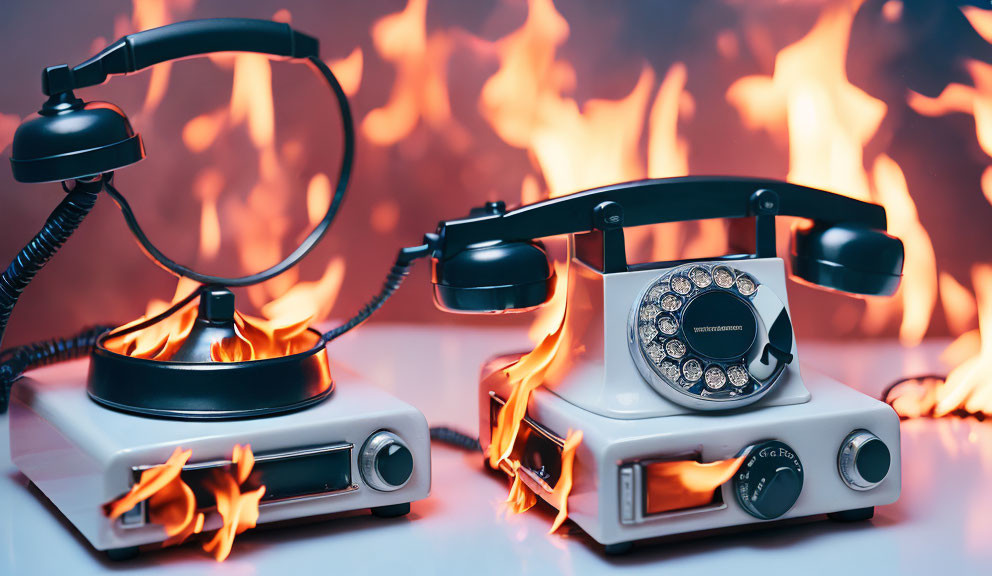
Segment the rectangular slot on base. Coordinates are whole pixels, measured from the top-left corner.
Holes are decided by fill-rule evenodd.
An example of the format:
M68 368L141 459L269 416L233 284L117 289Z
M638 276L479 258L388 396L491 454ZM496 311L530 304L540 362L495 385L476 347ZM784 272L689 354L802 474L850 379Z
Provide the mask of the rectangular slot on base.
M689 513L719 510L726 507L722 493L722 485L730 479L739 467L739 458L708 463L702 463L699 453L671 458L644 460L622 464L619 470L621 522L627 524L634 524Z
M261 506L289 500L338 494L356 489L352 482L351 460L353 445L347 443L276 453L266 453L257 455L250 475L241 488L244 493L264 485L266 489L260 502ZM219 470L233 465L228 459L188 464L184 466L180 476L193 492L197 509L206 510L217 506L214 496L208 487L211 477ZM137 527L147 523L147 512L145 502L141 502L121 517L121 525L127 527ZM132 467L132 478L135 483L143 471L155 466Z
M521 426L510 457L520 462L523 468L530 472L530 476L543 484L545 489L550 492L557 483L561 475L562 451L564 447L564 439L545 428L530 418L525 416ZM506 402L494 394L490 392L490 422L491 430L495 431L499 414Z

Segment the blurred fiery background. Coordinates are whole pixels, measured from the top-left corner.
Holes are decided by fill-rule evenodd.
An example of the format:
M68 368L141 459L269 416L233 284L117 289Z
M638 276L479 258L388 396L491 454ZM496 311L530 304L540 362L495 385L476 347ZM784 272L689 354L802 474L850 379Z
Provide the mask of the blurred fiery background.
M377 290L398 247L416 244L441 219L457 217L484 201L528 202L623 180L691 174L743 175L785 179L883 204L907 249L906 280L895 299L862 301L792 283L790 298L799 338L896 337L910 347L928 336L958 337L948 353L960 361L979 352L979 310L992 307L992 268L986 268L992 234L992 15L985 2L914 0L732 0L593 2L538 0L368 0L360 2L141 0L105 0L82 3L7 1L0 27L7 52L0 65L6 88L0 94L0 156L8 157L14 128L42 104L38 74L46 64L77 64L122 35L184 19L230 16L279 19L320 38L323 55L350 95L359 133L355 176L341 212L324 242L297 270L240 294L240 308L269 318L301 313L318 319L349 316ZM225 54L168 64L82 92L83 98L108 100L122 106L145 141L148 159L119 173L116 180L151 236L172 258L216 274L257 271L286 255L326 208L340 158L340 125L329 93L306 67L250 55ZM177 282L142 256L109 199L103 199L75 236L26 292L11 321L7 345L71 332L88 323L127 321L171 299ZM707 221L631 231L628 248L641 261L715 255L750 244L747 224ZM5 168L0 171L0 253L7 261L34 234L62 195L58 185L18 185ZM527 324L531 315L485 318L444 315L430 304L429 270L423 264L375 320L430 323ZM779 240L784 251L788 226L782 226Z

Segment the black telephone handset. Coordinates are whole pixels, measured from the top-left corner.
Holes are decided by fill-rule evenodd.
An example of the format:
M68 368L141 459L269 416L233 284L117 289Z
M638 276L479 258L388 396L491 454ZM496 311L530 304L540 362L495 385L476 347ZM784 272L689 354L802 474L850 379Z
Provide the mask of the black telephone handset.
M891 295L897 290L902 274L904 251L902 241L886 233L886 215L882 206L808 187L774 180L725 177L686 177L629 182L589 190L508 210L502 202L489 203L466 218L442 221L431 238L435 304L443 310L460 313L493 313L523 311L540 306L552 297L557 279L539 238L574 233L576 257L605 274L631 270L626 260L623 227L713 218L756 217L756 257L775 257L775 216L791 216L811 219L813 225L794 229L791 251L792 274L810 283L849 293L868 295Z

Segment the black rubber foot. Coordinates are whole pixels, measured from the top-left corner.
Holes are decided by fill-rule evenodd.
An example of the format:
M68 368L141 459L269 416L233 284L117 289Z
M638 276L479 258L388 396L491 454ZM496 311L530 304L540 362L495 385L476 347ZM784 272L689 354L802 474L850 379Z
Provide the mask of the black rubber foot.
M605 545L604 550L606 555L614 556L623 555L629 553L633 547L633 542L629 542L618 543Z
M411 508L409 503L398 504L371 508L372 515L381 518L391 518L403 516L409 513Z
M139 548L135 546L136 547L128 547L113 549L109 549L104 552L108 559L115 561L123 561L135 558L139 555Z
M863 508L829 513L828 514L828 518L834 521L841 522L854 522L870 520L874 514L874 507Z

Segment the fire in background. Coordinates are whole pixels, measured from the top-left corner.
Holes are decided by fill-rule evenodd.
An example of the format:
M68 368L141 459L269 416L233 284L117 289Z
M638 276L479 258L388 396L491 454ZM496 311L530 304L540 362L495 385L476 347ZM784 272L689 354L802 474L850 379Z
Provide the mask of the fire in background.
M963 335L978 328L972 263L987 260L992 176L989 171L990 13L964 4L881 0L648 2L616 4L511 0L487 3L411 0L402 2L343 5L243 2L223 15L284 19L321 38L330 62L352 97L360 126L358 171L346 213L301 271L250 290L241 300L244 311L270 319L284 314L265 305L295 289L290 301L305 301L314 319L350 313L377 285L395 250L444 218L491 198L530 201L620 180L711 172L780 177L883 203L891 216L891 230L907 242L907 277L897 299L857 302L790 287L799 335L896 335L910 346L928 335ZM140 81L90 91L98 99L105 91L131 109L142 109L132 121L157 146L151 158L121 176L129 188L146 191L134 198L135 208L174 257L226 274L272 264L298 237L329 198L329 176L334 172L336 127L323 93L304 72L252 55L225 55L157 67ZM75 254L52 264L25 300L11 327L12 344L72 330L82 324L135 318L151 298L164 298L176 289L166 276L153 273L116 219L99 210L67 248ZM65 54L85 55L115 36L181 19L220 15L196 0L135 0L125 13L117 3L92 3L64 16L73 22L31 60L9 61L11 85L34 87L39 66ZM719 220L660 227L631 234L632 252L654 259L713 254L747 235ZM7 244L26 235L50 206L34 191L26 194L3 172L9 201L0 221ZM430 308L427 282L414 279L379 318L447 323L481 320L437 314ZM6 91L0 101L0 147L6 149L19 117L37 106L34 89ZM6 7L10 23L47 20L34 3L15 2ZM345 273L354 289L335 300ZM7 37L31 34L30 28L18 25ZM62 297L71 282L76 298ZM504 322L531 322L527 315Z

